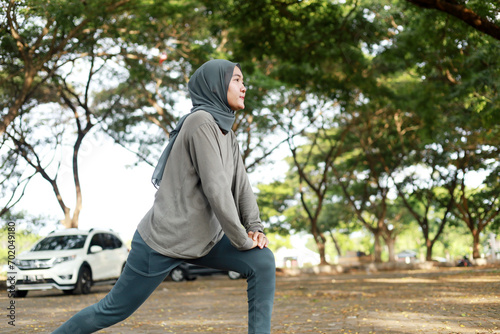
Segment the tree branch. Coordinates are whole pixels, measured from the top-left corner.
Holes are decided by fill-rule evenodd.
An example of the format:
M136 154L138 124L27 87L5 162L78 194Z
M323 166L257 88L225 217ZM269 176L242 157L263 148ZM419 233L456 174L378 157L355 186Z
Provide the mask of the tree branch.
M500 27L486 18L479 15L465 6L449 0L407 0L407 1L423 8L435 9L444 12L461 20L475 29L488 35L500 41Z

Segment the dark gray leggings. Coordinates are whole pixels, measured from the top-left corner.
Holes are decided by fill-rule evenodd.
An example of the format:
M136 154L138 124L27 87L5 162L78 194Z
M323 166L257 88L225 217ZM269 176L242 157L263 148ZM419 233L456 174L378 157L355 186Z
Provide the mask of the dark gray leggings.
M115 324L125 319L135 312L165 278L171 270L180 264L183 260L171 258L158 253L145 244L137 231L132 242L132 247L124 270L119 279L110 292L101 301L82 310L75 315L52 333L57 334L63 333L72 334L92 333ZM237 271L247 277L248 314L248 334L270 334L270 329L275 287L275 263L273 253L267 248L261 249L257 248L247 251L239 251L232 246L225 235L207 255L201 258L186 261L195 264L223 270Z

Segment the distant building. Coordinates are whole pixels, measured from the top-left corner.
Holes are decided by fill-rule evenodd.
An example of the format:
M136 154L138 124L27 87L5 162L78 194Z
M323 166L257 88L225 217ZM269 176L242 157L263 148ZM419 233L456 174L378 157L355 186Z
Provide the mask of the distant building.
M284 247L279 248L274 254L275 255L276 265L279 268L301 268L308 265L311 266L320 265L320 255L317 253L303 246L298 246L291 249Z
M418 261L417 257L418 253L412 250L405 250L397 254L396 259L397 257L397 262L413 263Z
M500 260L500 241L496 240L496 236L494 233L490 233L488 239L489 248L488 255L491 260Z

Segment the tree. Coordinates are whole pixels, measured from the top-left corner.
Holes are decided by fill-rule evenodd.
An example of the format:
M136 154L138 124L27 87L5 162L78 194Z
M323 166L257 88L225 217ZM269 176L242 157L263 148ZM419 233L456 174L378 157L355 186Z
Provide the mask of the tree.
M331 239L336 252L339 257L345 253L346 249L342 242L345 238L350 236L351 234L360 230L359 224L357 224L356 214L350 208L350 206L346 206L341 195L335 193L335 188L329 191L328 198L329 200L325 201L324 207L318 221L319 229L323 231L330 236ZM360 249L359 245L356 245L355 251L368 251L368 249Z
M0 169L2 170L0 184L0 193L3 200L0 209L0 218L11 213L11 209L20 201L30 180L34 175L23 176L18 165L20 162L19 153L15 149L11 149L2 143L0 144L0 148L6 150L5 154L0 155L1 162L0 163ZM8 140L5 136L3 140Z
M309 134L309 145L302 145L299 150L290 139L288 142L292 155L293 167L292 171L298 173L298 194L302 207L306 214L311 233L315 241L319 251L321 263L326 265L325 247L326 241L325 230L320 228L319 221L328 192L332 186L332 180L330 176L331 169L336 158L341 154L343 138L349 129L343 129L341 133L337 133L333 129L334 135L327 135L330 130L326 129L318 129L317 133Z
M401 173L415 172L416 168L428 168L432 173L424 180L415 178L397 183L400 197L409 200L404 203L419 222L427 245L427 260L431 257L432 248L447 222L455 212L456 202L460 198L458 186L475 173L494 173L498 159L491 155L491 147L498 146L497 138L499 117L498 90L500 86L498 75L500 68L498 60L490 57L491 52L498 52L500 46L497 41L437 11L423 11L415 7L399 7L397 2L390 9L394 22L394 35L390 44L374 58L374 68L382 77L381 82L390 95L382 93L381 96L391 96L390 105L420 119L420 124L411 142L407 147L409 161L405 161ZM434 229L426 214L433 208L442 218L436 217ZM490 17L485 8L479 10L480 2L470 1L467 5ZM474 162L462 158L470 154L475 155ZM427 236L433 228L435 234L432 240ZM487 161L494 161L488 165L481 165ZM440 1L441 5L452 1ZM488 8L495 8L490 3Z
M62 223L65 227L70 228L78 227L78 220L82 205L82 195L78 167L79 150L85 137L94 126L92 114L89 107L89 98L87 93L82 100L77 93L68 84L65 79L60 77L58 86L51 88L61 100L61 105L54 104L52 109L49 105L40 106L45 110L45 117L41 117L35 113L18 116L11 124L5 133L15 146L15 150L35 172L41 175L50 185L60 206L64 216ZM75 134L71 157L71 173L75 189L75 207L72 214L62 195L58 179L62 161L56 158L57 153L64 149L64 145L68 138L67 129L72 121L75 125ZM52 162L55 157L58 165L53 171ZM91 66L89 80L94 71ZM41 129L45 130L45 136L41 135ZM38 133L32 129L39 129Z
M2 7L0 13L5 19L0 27L1 37L0 41L5 57L2 63L2 85L11 85L13 94L6 99L8 105L2 105L2 119L0 123L0 136L4 133L9 125L20 113L26 105L34 105L37 101L37 89L72 58L68 54L69 49L71 56L83 52L88 42L96 31L101 19L106 20L123 8L130 1L122 1L118 2L106 0L94 1L90 3L84 2L53 1L49 2L37 0L16 1L9 0L7 5Z
M35 0L31 1L9 1L6 7L2 7L2 15L6 16L0 29L1 33L0 41L5 56L2 61L1 84L8 88L1 91L6 98L1 106L2 110L2 121L0 125L0 133L3 139L2 145L19 157L22 157L33 170L49 182L64 213L63 223L67 227L77 227L82 200L78 170L78 152L84 137L94 125L91 121L89 87L94 68L91 67L88 84L83 93L84 100L78 100L78 95L62 77L76 60L87 57L89 51L97 51L96 46L104 27L113 20L112 16L120 12L128 1L114 2L115 1L77 2L55 1L49 2ZM49 115L58 103L70 109L77 128L77 136L74 146L72 159L73 175L76 191L76 208L71 218L69 209L61 195L57 181L57 170L52 177L47 169L50 163L46 156L55 156L64 133L66 118L56 111L52 119ZM49 137L45 138L38 131L41 125L50 124ZM73 97L77 99L79 106L70 101ZM52 151L47 153L47 145L52 145ZM80 114L80 107L84 107L83 118ZM93 66L96 55L90 57ZM15 173L23 175L22 168ZM46 152L41 153L40 148Z
M429 174L424 178L415 177L414 175L406 177L412 179L402 182L403 187L407 185L408 189L402 190L401 185L397 185L399 195L405 206L419 225L424 238L424 242L426 249L426 261L432 261L433 247L440 237L448 223L453 210L454 197L450 195L447 191L440 186L445 178L437 169L435 165L431 165ZM449 177L452 179L445 185L451 189L455 189L456 185L457 177L456 173L451 172Z
M499 160L499 152L497 147L489 147L482 145L474 145L474 139L471 144L464 147L458 152L457 157L455 161L457 170L461 176L460 185L451 195L455 195L455 205L458 211L457 216L463 220L473 236L473 258L480 258L480 235L489 224L494 224L500 213L500 199L498 191L500 181L498 176L500 167ZM486 174L482 185L474 189L472 189L466 186L466 178L469 171L484 171ZM473 137L471 134L467 139Z
M479 257L479 236L488 224L493 222L499 211L498 200L498 195L490 190L498 186L498 181L493 175L498 175L498 151L494 148L485 146L479 143L471 135L466 137L448 138L447 144L435 145L427 145L426 149L421 151L421 164L416 164L419 168L420 177L415 177L417 169L406 177L410 179L397 184L399 196L403 199L404 203L421 227L427 249L426 259L430 261L432 257L432 248L440 236L449 220L454 220L454 215L461 218L468 227L473 237L473 253L474 257ZM466 187L465 183L474 172L484 173L488 176L484 178L482 186L472 189ZM428 172L422 175L422 169L427 168ZM434 229L434 237L430 239L430 233ZM472 139L470 143L467 139ZM406 186L406 190L401 189Z
M350 132L344 145L344 151L333 168L332 176L336 179L345 198L346 205L351 206L358 219L374 236L374 254L376 262L381 262L381 238L383 238L389 250L389 261L395 261L394 245L397 235L404 226L397 221L401 213L391 193L395 190L391 181L397 174L405 158L403 146L407 139L400 139L403 133L410 134L416 125L415 120L410 117L406 118L400 111L395 111L388 107L379 107L372 101L358 107L352 117Z

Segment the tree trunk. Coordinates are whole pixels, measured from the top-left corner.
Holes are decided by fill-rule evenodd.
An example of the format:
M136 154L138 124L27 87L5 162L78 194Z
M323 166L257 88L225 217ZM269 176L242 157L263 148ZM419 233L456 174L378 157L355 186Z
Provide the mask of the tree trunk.
M434 243L429 240L430 239L426 239L426 261L432 261L432 251Z
M325 244L321 242L317 243L320 256L320 265L326 265L329 263L326 260L325 248Z
M374 237L374 259L375 263L382 263L382 257L381 259L382 249L380 240L381 234L379 230L375 230L377 231L373 231Z
M72 228L73 223L70 215L70 209L66 207L63 208L64 215L64 219L60 221L65 228Z
M395 246L396 239L395 237L393 238L389 236L385 241L388 248L389 256L389 261L387 262L394 262L396 261Z
M342 252L341 251L340 246L333 233L331 232L333 231L330 231L330 235L331 237L337 252L339 257L342 256Z
M76 199L75 210L74 210L71 224L73 228L78 228L79 221L79 217L83 204L81 188L80 183L78 163L78 153L82 143L85 136L90 130L92 127L88 121L86 128L82 131L80 130L77 140L74 145L73 160L73 176L75 187L75 195Z
M320 257L320 265L327 265L328 263L326 259L325 247L326 239L323 234L317 231L317 228L313 228L312 231L313 236L317 246ZM312 223L315 225L316 222Z
M479 229L475 229L472 231L473 237L473 259L481 258L480 257L480 234Z

